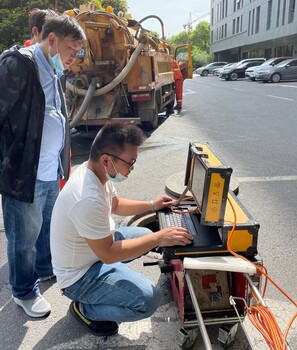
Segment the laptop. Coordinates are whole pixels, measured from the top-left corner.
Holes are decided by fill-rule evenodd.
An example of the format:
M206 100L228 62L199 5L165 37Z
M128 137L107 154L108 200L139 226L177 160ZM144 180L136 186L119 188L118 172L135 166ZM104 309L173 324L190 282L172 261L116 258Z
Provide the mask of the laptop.
M169 227L184 227L193 236L193 240L190 245L182 246L162 247L163 257L168 259L179 258L189 256L198 256L209 255L210 251L222 255L222 242L217 227L213 227L201 225L199 221L200 213L188 213L185 211L193 209L193 206L185 205L186 206L180 205L178 210L184 210L186 213L181 214L173 212L169 209L164 209L158 212L158 221L160 230Z

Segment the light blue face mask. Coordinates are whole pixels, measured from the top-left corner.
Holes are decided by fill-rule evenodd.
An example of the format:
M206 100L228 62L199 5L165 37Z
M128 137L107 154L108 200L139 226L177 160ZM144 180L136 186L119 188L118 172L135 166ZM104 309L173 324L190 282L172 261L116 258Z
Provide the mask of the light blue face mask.
M53 56L51 56L50 53L48 55L50 64L55 71L59 79L63 74L65 69L62 62L61 57L59 52ZM58 52L58 46L56 41L56 46Z
M113 182L114 182L118 183L123 181L127 179L127 177L118 172L112 160L111 161L113 166L115 171L116 171L116 173L115 177L110 176L106 170L105 168L106 175L108 179L109 180Z

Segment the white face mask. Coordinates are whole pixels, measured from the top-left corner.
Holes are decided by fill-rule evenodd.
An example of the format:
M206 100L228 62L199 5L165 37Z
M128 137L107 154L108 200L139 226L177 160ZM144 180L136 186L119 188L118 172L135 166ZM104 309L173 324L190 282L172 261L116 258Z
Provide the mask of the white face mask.
M128 177L123 175L117 171L117 170L112 160L111 161L113 166L115 171L116 171L116 175L113 177L109 175L106 169L105 167L105 169L106 175L108 179L109 180L113 182L117 182L118 183L123 181L127 179Z
M65 69L61 59L60 53L58 51L58 46L56 41L57 54L56 54L53 56L51 56L50 51L48 55L48 56L50 64L55 71L59 79L63 74Z

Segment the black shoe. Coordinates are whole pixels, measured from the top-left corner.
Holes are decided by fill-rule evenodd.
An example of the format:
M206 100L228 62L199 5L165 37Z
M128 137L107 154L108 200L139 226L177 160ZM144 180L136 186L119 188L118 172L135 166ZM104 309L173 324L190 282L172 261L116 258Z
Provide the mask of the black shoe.
M181 107L180 107L176 105L175 107L174 105L174 110L181 110L183 108Z
M78 302L74 302L72 301L70 305L70 313L82 324L87 327L89 331L93 334L97 336L110 336L114 335L118 333L118 323L113 321L93 321L86 318L79 310L78 306Z

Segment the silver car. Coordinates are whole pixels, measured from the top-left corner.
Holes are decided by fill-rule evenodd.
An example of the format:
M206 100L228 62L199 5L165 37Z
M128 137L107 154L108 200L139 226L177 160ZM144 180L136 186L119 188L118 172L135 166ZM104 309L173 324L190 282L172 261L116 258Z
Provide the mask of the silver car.
M248 68L245 72L245 76L252 80L252 81L256 80L256 75L258 71L263 70L266 68L269 68L274 66L285 60L293 58L291 57L275 57L277 58L272 58L268 60L261 64L261 65Z
M205 66L199 67L199 68L195 70L195 74L196 73L202 76L207 76L209 74L213 74L213 70L216 68L220 68L227 64L229 62L213 62Z
M273 67L260 69L256 74L255 77L256 80L261 80L265 82L272 81L270 82L276 83L282 80L296 80L297 78L297 58L292 58L294 59L289 59L281 62Z

